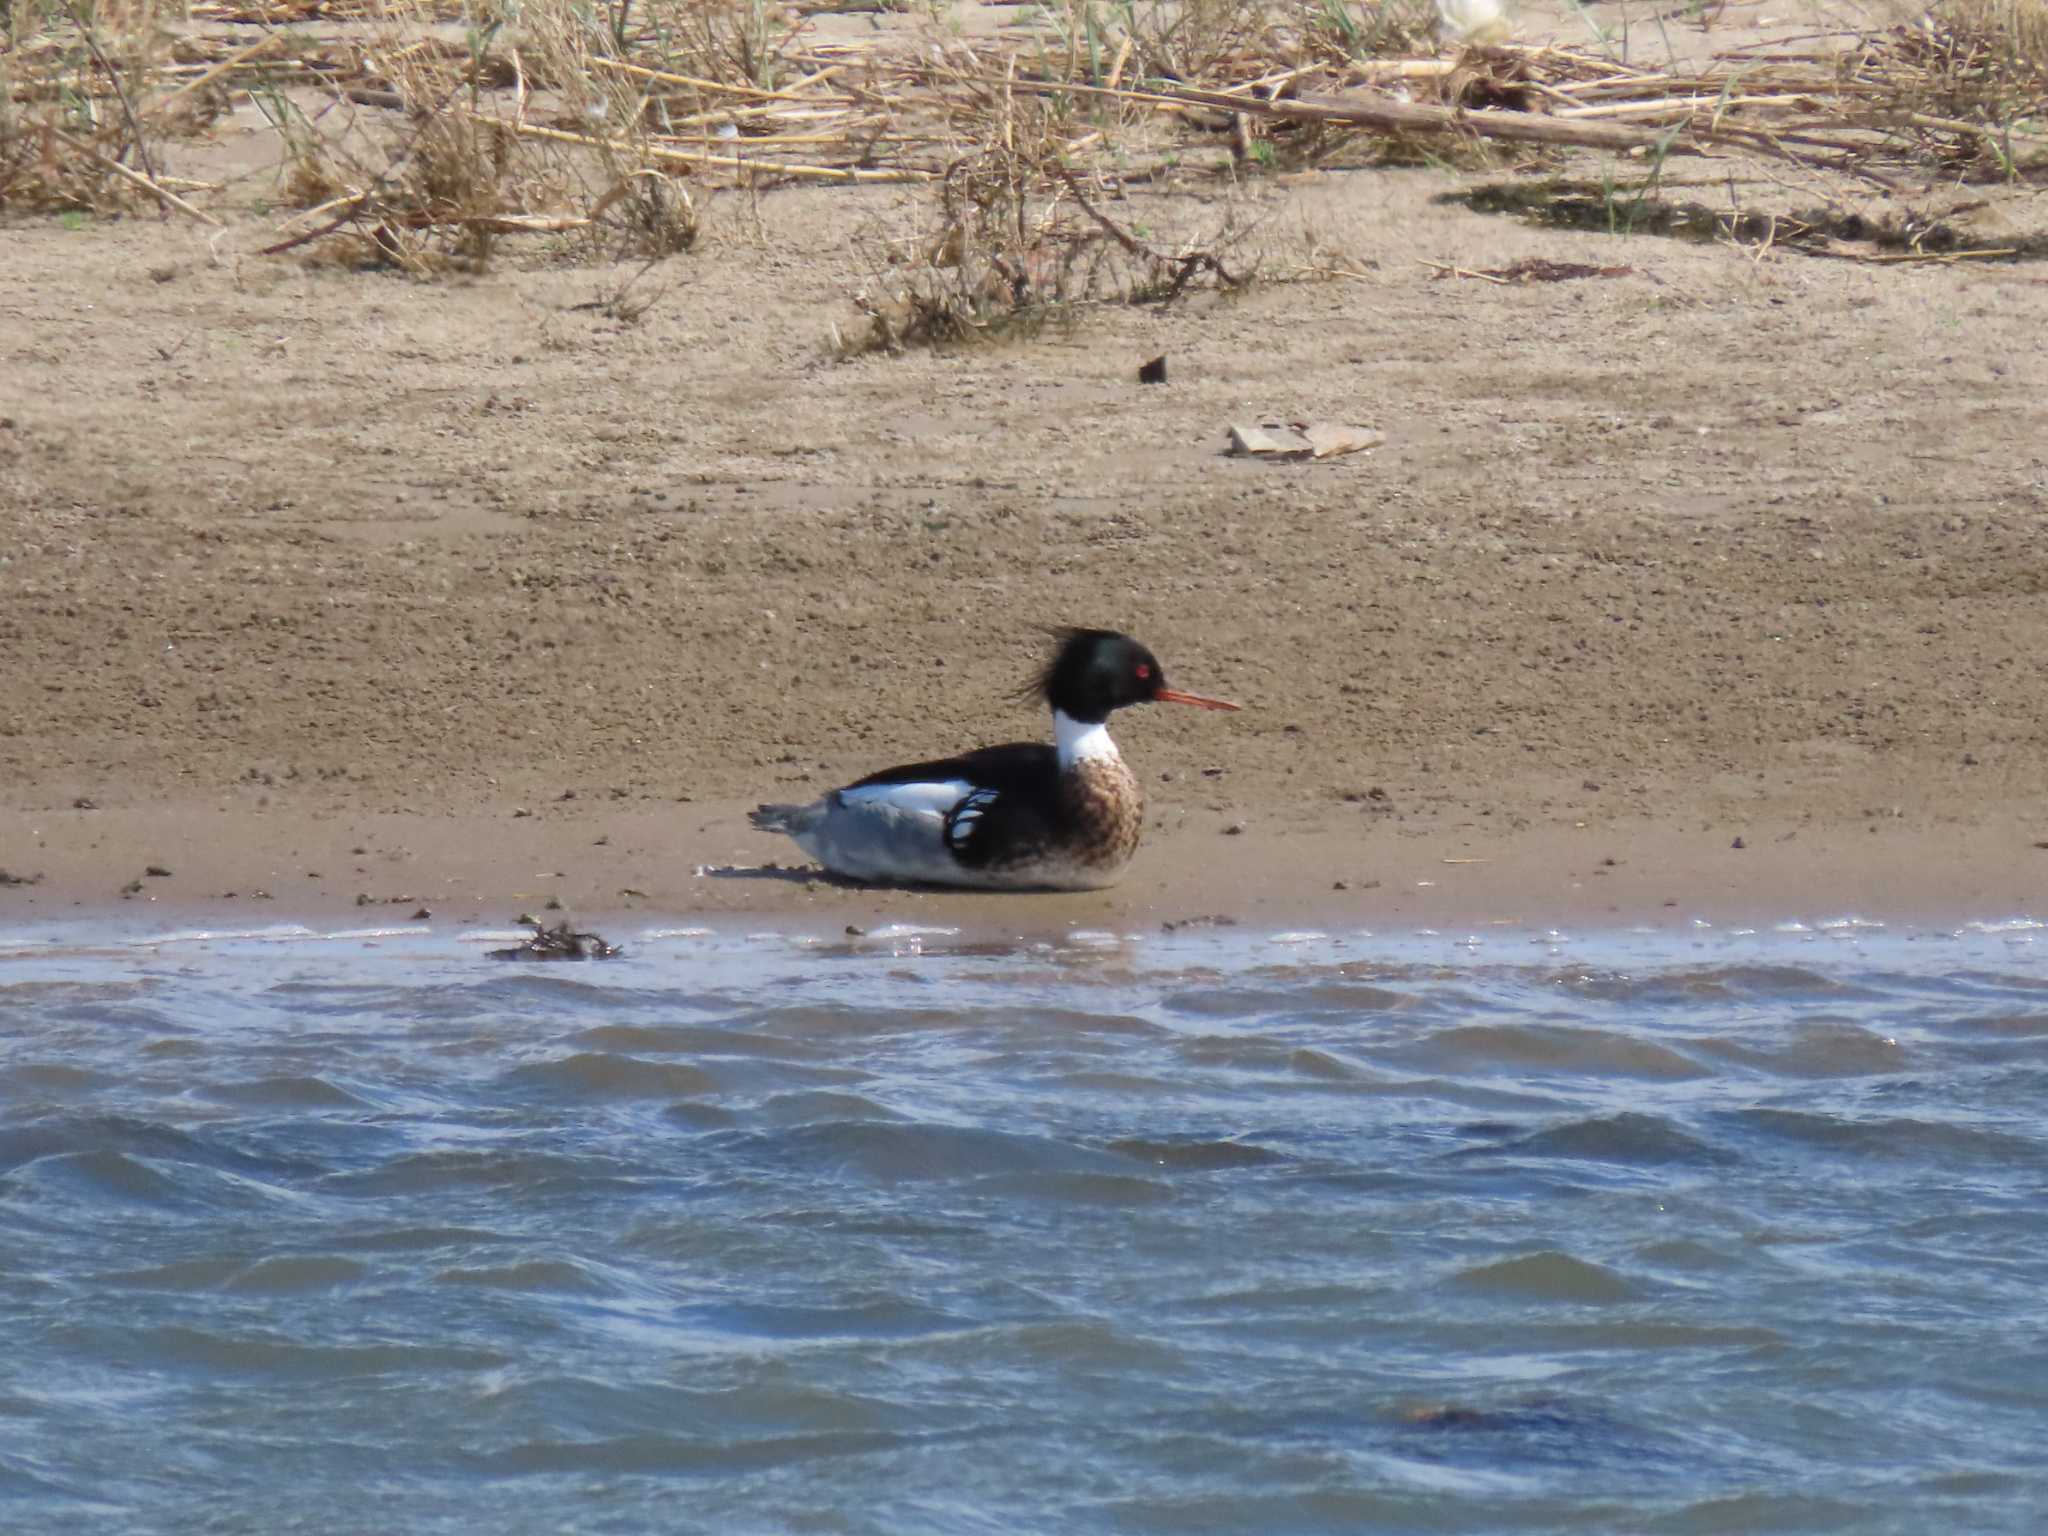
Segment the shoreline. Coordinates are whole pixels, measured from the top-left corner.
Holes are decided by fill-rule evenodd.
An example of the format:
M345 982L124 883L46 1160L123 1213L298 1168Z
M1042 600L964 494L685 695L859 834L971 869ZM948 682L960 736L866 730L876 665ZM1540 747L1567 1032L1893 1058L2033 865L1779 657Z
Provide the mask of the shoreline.
M175 224L13 225L2 261L16 313L0 351L0 666L15 685L0 722L0 867L41 883L0 887L0 922L129 912L464 918L642 913L839 927L933 920L979 929L1147 928L1223 916L1260 927L1973 919L2048 912L2048 618L2038 537L2048 510L2047 358L2048 288L2025 272L1866 265L1530 225L1477 213L1453 196L1471 176L1390 166L1266 189L1261 214L1344 252L1345 280L1261 285L1229 303L1106 310L1026 344L835 361L819 337L873 274L847 211L890 212L884 192L788 189L715 223L665 301L628 326L591 303L606 274L516 254L461 282L397 283L284 260L227 259ZM1242 715L1131 709L1114 729L1151 802L1136 864L1110 893L1022 895L841 890L766 867L801 855L744 822L755 802L804 799L888 765L1046 733L1045 711L1018 698L1057 622L1119 628L1156 652L1172 685L1240 701ZM1261 418L1370 425L1381 445L1322 462L1261 463L1222 452L1228 423ZM1642 269L1616 281L1508 285L1438 279L1523 261L1612 262ZM2048 216L2039 188L2002 199L2016 228ZM1173 382L1139 386L1137 364L1164 354ZM233 240L275 237L250 213Z
M165 805L99 810L0 811L5 869L30 883L0 886L0 924L100 923L138 918L275 923L360 921L381 926L428 920L510 926L519 915L590 926L655 920L723 926L747 921L828 932L907 922L1017 938L1081 929L1162 930L1221 924L1257 931L1308 926L1594 928L1715 926L1841 920L1940 925L2005 921L2048 911L2048 855L2017 821L1925 825L1897 819L1858 825L1776 818L1679 826L1637 818L1493 831L1431 818L1388 826L1301 817L1249 826L1233 811L1166 807L1121 886L1087 893L997 893L843 885L796 866L790 844L746 827L743 802L703 802L660 811L595 803L521 815L369 813L343 806L263 810Z

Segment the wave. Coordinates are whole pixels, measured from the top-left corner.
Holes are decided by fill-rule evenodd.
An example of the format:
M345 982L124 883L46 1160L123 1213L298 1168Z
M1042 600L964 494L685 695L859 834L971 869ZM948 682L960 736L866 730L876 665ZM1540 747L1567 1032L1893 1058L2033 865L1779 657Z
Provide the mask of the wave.
M317 1508L408 1531L842 1527L912 1531L1694 1528L1811 1515L1907 1529L2022 1529L2040 1501L2041 1371L2012 1331L2048 1278L2037 1200L2048 1158L2045 976L2017 932L1948 937L1848 929L1787 934L1583 935L1275 936L1242 931L1002 945L903 933L865 944L650 934L620 966L499 968L447 930L347 946L267 938L178 941L84 957L6 957L0 977L0 1290L14 1384L0 1394L0 1524L40 1531L76 1522L78 1489L110 1500L108 1523L274 1528Z
M1461 1269L1451 1276L1451 1283L1461 1289L1546 1302L1605 1305L1634 1299L1641 1294L1639 1286L1615 1270L1554 1250L1545 1251Z
M1462 1156L1491 1156L1503 1153L1519 1157L1577 1159L1645 1166L1677 1165L1712 1166L1735 1162L1737 1154L1694 1137L1665 1117L1633 1112L1568 1121L1513 1138L1497 1148L1473 1149Z

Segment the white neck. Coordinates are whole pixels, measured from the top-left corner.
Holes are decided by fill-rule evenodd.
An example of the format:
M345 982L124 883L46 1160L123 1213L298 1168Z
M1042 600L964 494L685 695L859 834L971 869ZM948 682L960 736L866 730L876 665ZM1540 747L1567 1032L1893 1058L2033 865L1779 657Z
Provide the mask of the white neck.
M1104 723L1086 723L1077 721L1056 709L1053 713L1059 764L1063 771L1085 761L1117 761L1120 755Z

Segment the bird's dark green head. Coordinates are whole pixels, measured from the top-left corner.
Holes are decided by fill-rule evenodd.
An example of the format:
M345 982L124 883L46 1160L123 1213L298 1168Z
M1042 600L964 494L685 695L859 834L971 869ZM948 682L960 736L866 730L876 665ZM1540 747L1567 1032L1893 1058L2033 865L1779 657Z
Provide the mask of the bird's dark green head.
M1211 709L1236 710L1235 704L1167 689L1159 661L1145 646L1120 632L1098 629L1071 629L1060 631L1060 646L1036 681L1035 688L1052 709L1079 723L1101 724L1117 709L1154 701L1181 702Z

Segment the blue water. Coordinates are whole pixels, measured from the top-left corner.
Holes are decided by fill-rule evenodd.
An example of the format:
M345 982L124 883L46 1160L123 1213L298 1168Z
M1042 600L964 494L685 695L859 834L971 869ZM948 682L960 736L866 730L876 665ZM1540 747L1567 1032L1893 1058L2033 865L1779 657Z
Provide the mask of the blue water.
M21 1532L606 1532L2037 1531L2048 1523L2048 1223L2048 931L2023 922L1950 932L1839 925L1781 932L1083 935L1001 944L896 929L855 939L627 930L625 960L544 966L487 961L478 933L79 936L52 928L0 943L0 1524Z

